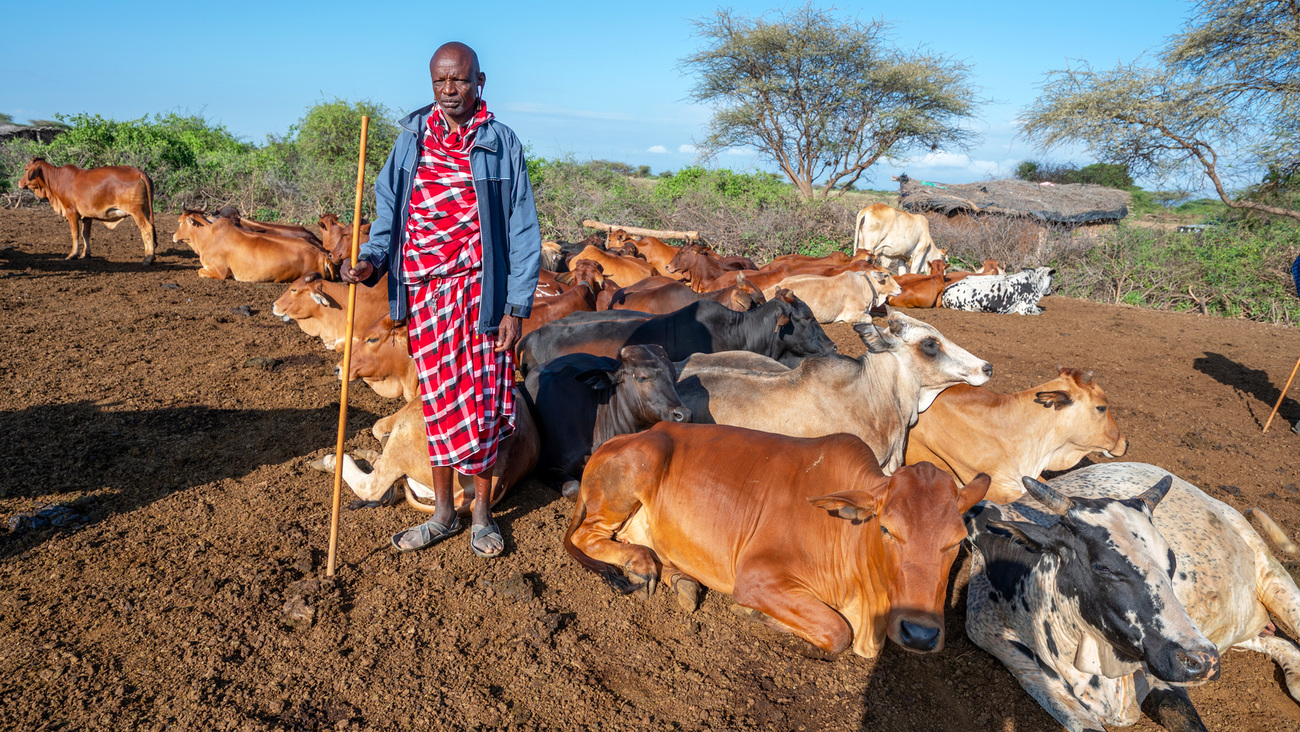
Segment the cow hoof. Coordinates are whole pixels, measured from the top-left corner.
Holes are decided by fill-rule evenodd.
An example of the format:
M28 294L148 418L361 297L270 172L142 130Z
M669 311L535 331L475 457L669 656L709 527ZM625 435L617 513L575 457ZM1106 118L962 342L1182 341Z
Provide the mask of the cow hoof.
M684 576L680 575L671 582L679 607L688 613L693 613L698 608L702 593L702 588L698 582Z
M142 264L146 266L153 265L155 258L152 254L142 259Z
M354 453L354 457L358 459L364 460L372 465L379 459L380 453L372 449L360 449Z
M564 498L576 502L580 491L580 482L576 480L568 480L561 487L561 493Z
M658 586L658 580L653 577L648 577L646 581L635 586L632 594L642 601L647 602L652 598Z
M321 458L309 462L307 467L323 472L333 472L334 464L333 455L329 454Z
M358 499L351 502L346 506L347 510L352 511L369 508L374 508L381 507L383 504L379 501L369 501Z

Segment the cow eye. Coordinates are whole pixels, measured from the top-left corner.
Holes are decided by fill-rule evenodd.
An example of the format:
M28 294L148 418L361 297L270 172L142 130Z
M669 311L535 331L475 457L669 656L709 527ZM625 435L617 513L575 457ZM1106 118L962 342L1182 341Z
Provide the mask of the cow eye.
M1099 413L1104 414L1107 412L1107 406L1102 405L1104 406L1097 406L1096 408Z
M379 337L374 337L366 340L367 343L372 343L370 344L376 343L379 341Z
M937 355L940 349L938 340L933 337L928 337L921 342L921 350L927 355L932 356Z
M880 528L882 532L883 536L887 537L892 538L892 535L886 527L882 524Z
M1110 579L1116 578L1116 574L1106 566L1099 564L1093 564L1092 569L1095 574Z

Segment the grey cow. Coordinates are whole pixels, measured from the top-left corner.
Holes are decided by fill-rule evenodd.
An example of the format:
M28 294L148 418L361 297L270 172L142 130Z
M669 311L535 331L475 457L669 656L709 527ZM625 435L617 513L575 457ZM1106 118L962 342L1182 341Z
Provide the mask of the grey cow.
M1132 725L1143 709L1169 730L1205 730L1184 688L1219 677L1219 652L1228 648L1266 652L1283 668L1291 695L1300 700L1300 648L1273 633L1270 615L1293 637L1300 626L1300 589L1240 513L1159 467L1138 463L1113 463L1090 466L1044 484L1027 478L1023 481L1030 495L1004 507L982 502L967 515L967 528L974 551L968 598L967 631L973 641L1000 659L1029 693L1071 732Z

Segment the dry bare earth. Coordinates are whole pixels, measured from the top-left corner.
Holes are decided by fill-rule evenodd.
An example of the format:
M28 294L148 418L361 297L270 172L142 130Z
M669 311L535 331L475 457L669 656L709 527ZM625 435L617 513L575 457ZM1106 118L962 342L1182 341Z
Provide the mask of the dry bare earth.
M500 517L510 554L495 563L472 558L464 535L420 554L396 556L387 545L389 534L420 519L406 509L373 509L344 514L339 582L321 585L330 479L305 467L332 446L338 386L330 371L335 355L269 313L282 287L199 280L195 257L165 244L157 266L143 269L135 228L94 229L91 261L66 263L66 225L47 208L0 212L0 280L0 516L6 518L42 503L73 502L88 522L72 527L0 534L0 728L11 729L446 729L714 729L1029 730L1058 729L997 662L965 639L962 620L967 558L956 578L944 652L915 657L891 645L875 662L847 655L827 659L804 642L737 619L715 593L690 617L663 591L647 604L618 596L567 558L560 546L570 504L531 483L503 502ZM1300 524L1294 465L1300 440L1281 423L1261 437L1259 427L1300 349L1300 333L1274 327L1049 298L1038 318L930 311L916 313L997 366L992 386L1008 392L1048 380L1056 363L1096 369L1133 446L1128 458L1166 466L1240 509L1260 505L1294 535ZM1255 653L1228 654L1223 679L1192 694L1211 729L1286 730L1300 728L1300 707L1286 696L1272 663ZM373 419L398 408L361 387L351 413L349 449L377 446L365 431ZM296 595L315 612L310 622L288 625L281 608ZM832 330L844 350L861 350L850 330ZM243 363L262 356L281 362L268 371ZM169 242L174 219L162 215L159 238ZM1300 419L1300 404L1288 399L1281 416ZM251 319L230 312L241 304L257 312Z

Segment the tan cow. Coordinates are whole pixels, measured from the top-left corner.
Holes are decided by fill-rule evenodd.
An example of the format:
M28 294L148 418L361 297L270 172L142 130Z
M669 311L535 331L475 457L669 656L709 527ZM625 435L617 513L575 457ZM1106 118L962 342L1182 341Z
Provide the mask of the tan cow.
M330 261L334 264L339 264L350 257L352 240L352 225L340 223L336 215L332 214L323 214L318 221L318 227L323 248L330 253ZM360 228L360 244L368 242L371 223L364 223Z
M422 404L416 399L403 406L391 421L391 432L381 454L370 461L373 469L370 473L363 472L350 455L344 455L343 479L362 502L378 502L385 496L399 479L406 477L405 496L409 506L426 513L434 513L434 506L420 501L433 499L433 479ZM490 503L495 506L515 484L535 468L540 451L540 440L529 409L516 409L515 431L502 441L492 472ZM463 516L470 515L475 497L473 476L458 473L453 484L453 499L457 513ZM336 455L332 453L309 464L314 468L328 472L334 471ZM516 404L524 405L523 397L516 391Z
M656 237L648 236L636 240L621 229L610 232L606 245L606 250L617 250L627 243L633 244L639 255L652 265L659 275L678 281L685 279L685 273L671 272L666 268L677 254L680 248L666 244Z
M929 222L925 216L901 211L882 203L877 203L862 209L856 218L854 243L857 250L867 249L881 260L882 265L897 259L900 274L929 274L928 262L934 259L947 259L946 252L936 246L931 238Z
M346 332L346 307L348 295L348 284L326 281L317 272L311 272L290 284L289 288L274 302L273 313L286 322L294 321L308 336L319 336L328 350L341 350ZM388 312L387 287L387 275L383 275L376 287L357 287L356 308L354 315L354 333L361 332Z
M49 201L53 210L67 219L71 230L72 250L65 259L84 258L88 255L91 222L99 220L112 230L125 218L132 218L140 230L145 250L143 264L148 265L155 259L156 237L153 222L153 184L148 175L135 167L117 166L83 169L73 165L54 166L38 156L28 163L18 185L32 191L38 198Z
M220 218L210 221L201 212L186 212L179 217L178 228L173 237L173 242L184 242L198 254L202 267L198 272L199 277L215 279L233 279L244 282L291 282L310 272L316 272L332 279L334 271L325 251L301 239L254 233L241 229L228 219Z
M1101 452L1111 458L1125 455L1128 444L1108 408L1106 392L1092 378L1092 373L1061 367L1057 379L1019 393L1001 394L980 386L956 385L941 393L907 434L906 464L928 461L963 481L979 473L989 473L993 482L986 499L1002 504L1016 501L1024 495L1022 476L1038 477L1045 471L1069 470L1090 453Z
M386 398L402 398L408 401L415 400L419 395L418 371L409 350L408 330L405 322L395 324L386 313L368 327L359 337L354 336L349 380L361 379L379 395ZM335 366L335 375L342 379L342 362Z
M900 287L888 272L880 271L865 273L847 271L833 276L799 275L789 276L763 293L768 296L779 288L789 289L809 306L820 323L844 322L853 323L871 321L870 311L884 305L887 298L900 292Z
M572 269L577 261L590 260L601 265L605 277L613 280L621 286L627 286L646 278L655 275L655 269L649 263L628 257L621 256L593 245L588 245L570 261L569 265Z

